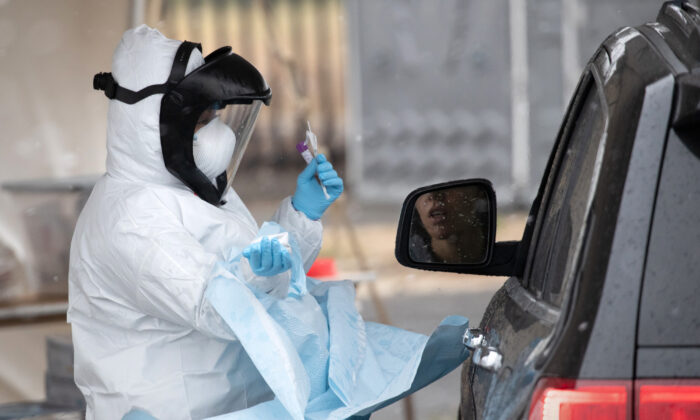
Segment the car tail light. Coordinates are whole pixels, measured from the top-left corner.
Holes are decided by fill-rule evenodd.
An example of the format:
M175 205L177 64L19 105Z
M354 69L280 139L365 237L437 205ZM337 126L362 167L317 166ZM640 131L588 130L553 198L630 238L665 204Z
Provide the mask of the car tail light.
M614 381L602 380L598 381L586 380L576 380L553 378L543 378L538 383L533 398L529 415L529 420L629 420L631 416L631 381Z
M700 380L640 380L635 383L636 390L637 412L640 420L665 419L681 420L700 419Z
M615 380L582 380L551 378L542 378L538 382L534 393L528 420L627 420L632 418L632 395L631 390L633 381ZM676 420L700 420L700 380L640 380L634 381L635 418L641 420L671 419Z

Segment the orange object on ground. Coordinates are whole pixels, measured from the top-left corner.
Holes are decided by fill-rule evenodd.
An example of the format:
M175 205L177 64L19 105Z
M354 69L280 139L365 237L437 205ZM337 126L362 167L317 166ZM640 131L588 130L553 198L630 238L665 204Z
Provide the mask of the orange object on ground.
M333 258L317 258L307 273L307 277L308 276L322 280L327 279L337 278L338 273L335 261Z

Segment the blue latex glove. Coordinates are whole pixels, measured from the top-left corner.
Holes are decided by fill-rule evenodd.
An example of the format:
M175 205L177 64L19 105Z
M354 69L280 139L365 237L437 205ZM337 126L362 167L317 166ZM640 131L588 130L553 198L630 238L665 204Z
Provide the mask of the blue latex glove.
M250 245L243 250L243 256L248 259L252 270L257 276L273 276L290 269L292 264L290 252L281 245L277 239L273 238L264 237L258 242Z
M343 191L343 182L326 158L323 154L318 154L307 166L297 178L297 188L292 198L292 204L296 210L303 212L307 217L313 220L317 220L321 218L326 209L339 197ZM318 181L315 177L317 173L321 181L326 188L330 198L326 198L322 189Z

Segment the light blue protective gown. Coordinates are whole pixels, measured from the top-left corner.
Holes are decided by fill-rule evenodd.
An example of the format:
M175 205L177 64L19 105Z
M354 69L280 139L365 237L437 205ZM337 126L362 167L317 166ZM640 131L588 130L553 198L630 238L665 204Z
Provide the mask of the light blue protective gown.
M344 419L348 418L367 419L371 413L437 380L461 364L469 354L462 342L463 333L468 327L468 320L460 316L447 317L429 337L390 326L363 321L354 304L354 286L348 281L323 283L305 276L299 253L292 237L290 241L293 257L292 278L287 296L281 299L268 295L241 281L234 271L239 264L221 265L206 291L206 297L241 343L274 395L274 399L243 410L213 417L217 420L291 419L298 420ZM261 236L281 233L283 228L274 223L265 223L259 232ZM242 250L232 250L230 261L238 261Z

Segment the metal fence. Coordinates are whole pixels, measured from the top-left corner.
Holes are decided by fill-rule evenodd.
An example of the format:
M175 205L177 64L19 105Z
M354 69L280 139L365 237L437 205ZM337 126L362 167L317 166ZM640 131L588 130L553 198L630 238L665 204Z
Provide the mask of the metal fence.
M528 205L535 193L570 96L584 66L606 36L622 26L635 26L655 19L663 0L451 0L431 1L384 0L363 1L347 0L349 53L348 124L348 174L357 196L366 201L399 203L411 189L437 182L476 177L490 179L494 184L500 203Z

